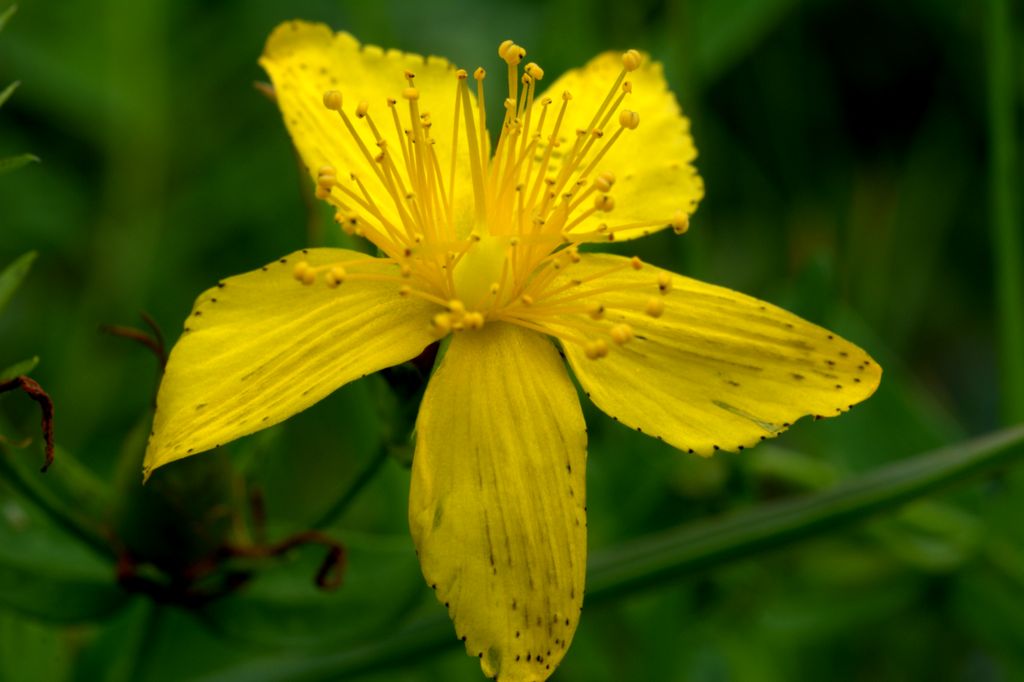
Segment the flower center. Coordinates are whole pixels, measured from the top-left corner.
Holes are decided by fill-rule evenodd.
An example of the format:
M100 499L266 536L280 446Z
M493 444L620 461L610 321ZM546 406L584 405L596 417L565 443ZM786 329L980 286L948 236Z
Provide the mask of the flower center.
M519 69L527 51L507 40L497 50L507 66L508 88L501 133L492 150L486 129L482 67L473 73L477 93L470 92L468 72L455 71L454 125L450 140L434 138L430 112L422 110L414 73L406 71L401 99L388 99L382 120L377 120L368 102L358 102L351 118L338 91L324 93L323 106L338 113L344 130L366 163L347 170L347 180L330 165L319 170L316 195L336 208L336 218L344 231L369 239L395 266L394 280L400 295L421 297L443 308L433 319L436 334L480 328L488 321L504 320L587 346L588 353L598 358L607 352L608 342L626 343L633 333L603 320L604 309L595 280L621 268L583 278L565 279L566 272L580 260L576 246L584 241L613 240L620 231L671 224L680 234L688 227L685 213L648 223L628 222L616 225L592 220L593 216L614 215L614 172L602 166L608 152L624 134L638 127L640 115L622 106L633 90L627 75L641 66L642 56L633 49L623 54L621 70L586 127L570 131L566 119L573 97L564 91L554 113L550 97L535 103L535 88L545 72L533 62ZM360 274L360 260L314 268L300 262L294 276L307 285L322 277L329 288L360 278L382 279L380 274ZM647 313L660 316L664 304L648 304Z

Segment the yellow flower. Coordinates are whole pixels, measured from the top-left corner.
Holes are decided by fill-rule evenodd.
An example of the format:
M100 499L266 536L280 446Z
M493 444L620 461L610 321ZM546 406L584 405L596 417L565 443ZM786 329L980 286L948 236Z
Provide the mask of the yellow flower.
M168 361L144 472L283 421L352 380L415 357L439 338L451 337L447 352L427 388L418 418L408 517L425 578L450 613L456 632L487 675L506 680L545 680L562 659L576 629L584 593L586 550L585 482L586 428L566 361L591 401L619 421L687 452L709 455L718 450L740 450L777 435L803 415L834 416L871 395L879 382L881 370L860 348L768 303L620 256L580 252L580 243L633 239L669 227L682 234L704 191L687 125L658 65L635 51L601 55L537 93L544 72L511 40L498 48L509 83L501 134L493 149L484 122L483 68L469 74L438 58L384 51L318 25L292 21L274 30L261 61L270 76L289 131L323 199L335 207L340 227L375 244L380 258L338 249L308 249L224 281L200 296Z

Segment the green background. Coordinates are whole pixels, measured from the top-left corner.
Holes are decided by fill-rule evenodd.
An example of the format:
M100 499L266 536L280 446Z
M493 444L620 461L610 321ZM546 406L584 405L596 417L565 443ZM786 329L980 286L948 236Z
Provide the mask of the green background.
M369 43L449 57L462 67L497 67L496 44L511 36L553 77L605 49L642 48L660 61L691 122L708 193L684 237L665 234L615 247L660 265L777 303L860 344L886 368L878 394L839 419L800 423L780 438L741 454L699 459L627 430L590 407L589 528L595 574L575 642L554 680L1024 680L1024 469L1010 457L977 460L985 475L923 498L925 474L907 473L919 488L877 500L904 480L892 464L1024 420L1024 301L1020 223L1021 7L1012 1L712 0L481 3L468 0L285 3L105 0L27 1L0 34L0 86L23 81L0 112L0 158L31 151L42 161L0 176L0 268L32 249L39 255L0 319L0 367L37 355L42 360L32 374L56 403L57 463L41 476L37 405L13 392L0 400L0 680L481 679L419 575L405 520L411 423L423 377L409 367L354 383L288 423L161 471L142 489L139 471L158 373L154 358L143 347L99 331L103 324L139 325L139 310L152 315L172 343L196 295L216 281L309 245L340 243L325 213L312 204L276 107L254 88L263 41L277 23L290 17L324 21ZM182 603L181 576L195 560L225 543L273 542L315 527L342 541L350 555L343 588L326 594L311 584L324 549L303 547L276 559L230 560L198 588L214 591L227 571L250 574L249 584L207 604ZM639 539L662 530L681 554L622 576L601 566L634 566ZM167 590L140 594L117 587L117 560L134 555L146 580ZM846 523L832 493L863 481L867 493ZM774 525L779 506L791 499L821 501ZM257 490L268 521L254 524L248 501ZM953 451L984 458L983 447Z

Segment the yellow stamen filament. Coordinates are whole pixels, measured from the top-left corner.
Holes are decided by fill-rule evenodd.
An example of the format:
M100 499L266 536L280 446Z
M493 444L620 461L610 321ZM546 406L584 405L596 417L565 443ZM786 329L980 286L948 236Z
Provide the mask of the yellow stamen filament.
M685 208L661 220L614 220L618 214L630 215L628 193L613 196L615 169L605 167L611 149L640 124L640 113L623 107L634 86L626 75L643 67L643 56L633 49L622 54L622 66L597 109L571 118L572 94L563 92L557 113L548 118L549 97L535 101L537 85L545 76L538 63L525 63L526 50L509 39L500 44L497 54L506 64L507 87L500 133L493 146L487 132L483 67L472 71L476 92L469 90L467 70L455 70L454 107L443 123L452 127L441 140L430 114L431 93L416 86L416 74L405 70L392 98L385 100L392 123L381 130L372 116L375 104L363 99L347 112L341 91L325 91L322 105L336 113L357 157L351 167L322 166L316 173L316 195L335 207L337 220L344 231L367 238L389 257L312 266L304 261L295 265L294 278L306 286L320 282L330 289L358 281L392 282L398 295L422 300L438 307L430 326L437 337L480 329L491 321L503 320L582 346L587 357L598 359L631 342L637 335L602 298L628 290L659 292L633 304L635 311L657 319L665 312L665 297L672 292L672 278L663 272L625 284L610 276L625 269L641 270L645 265L637 258L595 272L573 275L582 258L577 247L583 241L610 240L627 231L668 227L680 235L688 230L690 220ZM468 162L473 194L473 224L460 224L466 211L455 202L468 201L469 187L460 187L459 164ZM578 130L567 129L567 120L588 120L590 124Z

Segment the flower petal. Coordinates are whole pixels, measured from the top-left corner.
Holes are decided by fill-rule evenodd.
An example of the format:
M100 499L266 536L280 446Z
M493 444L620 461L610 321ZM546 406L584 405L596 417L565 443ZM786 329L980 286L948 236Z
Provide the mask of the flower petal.
M393 156L406 188L412 188L401 154L403 140L399 138L387 100L395 98L403 128L410 128L409 111L401 93L407 86L404 74L407 70L415 74L414 84L420 93L419 112L430 115L430 132L444 183L448 185L457 84L454 65L441 57L429 57L361 44L347 32L335 33L325 25L292 20L278 26L268 39L260 63L273 82L277 101L295 146L314 180L323 165L336 168L339 182L350 182L350 173L357 173L382 215L394 225L400 224L398 208L372 165L338 115L324 106L324 92L336 90L342 93L344 107L370 155L381 152L367 122L357 119L355 111L361 100L368 102L369 112ZM472 225L474 205L467 147L464 138L459 145L455 182L455 222L467 234ZM361 217L375 221L364 210ZM358 192L356 184L349 185Z
M608 213L595 213L571 231L575 241L609 241L612 233L615 241L641 237L669 226L680 215L691 216L704 194L703 181L692 164L697 152L689 131L690 125L664 78L662 64L645 59L641 68L626 74L625 80L631 83L632 92L626 95L620 108L638 112L640 123L635 129L626 130L594 168L589 180L608 170L616 177L609 194L614 198L614 209ZM553 100L552 109L560 104L564 91L571 94L559 135L561 143L556 154L560 157L573 147L577 130L588 130L591 122L623 67L621 54L608 52L597 56L582 68L569 71L554 82L544 94ZM602 139L594 143L588 156L572 179L580 177L588 162L619 127L618 114L611 116ZM541 140L545 144L553 129L553 123L548 123ZM617 229L634 224L639 226L629 229ZM548 119L554 118L554 112L549 112ZM599 230L603 224L610 230Z
M571 276L578 279L619 265L623 268L584 286L612 290L595 296L606 307L608 323L628 323L636 336L623 346L614 346L606 357L591 361L577 344L565 343L565 352L582 386L598 407L628 426L664 440L681 449L708 455L719 449L738 450L779 434L803 415L835 416L872 395L880 380L881 369L863 350L822 328L770 304L721 287L686 278L648 265L636 272L622 256L590 254L571 268ZM656 320L643 312L651 297L664 302L664 313ZM665 296L659 295L658 275L669 276L672 290Z
M292 254L258 270L224 280L198 298L185 325L185 332L172 350L159 391L155 419L144 462L145 475L163 464L209 449L277 423L315 403L345 383L416 356L434 340L428 328L433 306L420 300L400 297L395 283L354 278L331 290L320 280L306 287L292 277L297 263L304 260L312 266L359 260L358 272L397 276L397 268L355 252L337 249L312 249Z
M484 673L504 681L545 680L562 658L576 628L584 590L586 552L585 487L586 431L577 395L555 348L542 335L500 323L489 323L484 329L455 335L441 366L429 383L419 415L409 510L410 525L425 577L447 609L471 656L479 656Z

